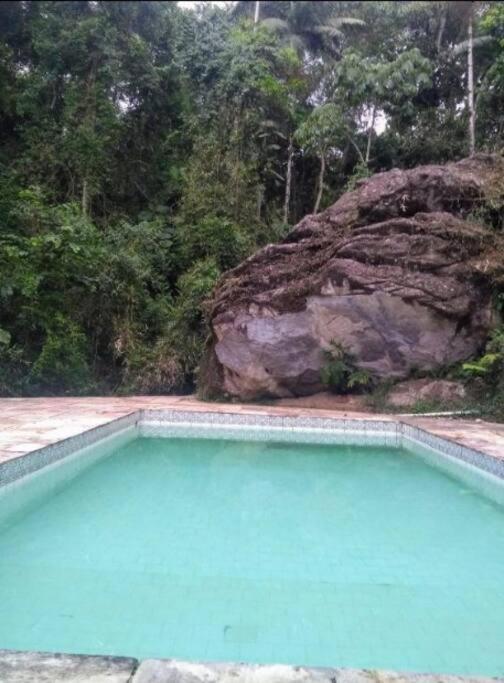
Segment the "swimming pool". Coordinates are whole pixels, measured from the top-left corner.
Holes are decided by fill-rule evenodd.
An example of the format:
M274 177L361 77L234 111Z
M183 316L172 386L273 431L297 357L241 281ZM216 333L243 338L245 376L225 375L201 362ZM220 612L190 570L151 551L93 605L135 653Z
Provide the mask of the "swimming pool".
M449 443L440 454L441 441L393 423L282 420L251 421L152 414L125 421L79 450L45 455L47 466L38 470L36 453L25 462L28 472L5 472L0 494L0 644L2 648L215 661L239 661L483 675L504 675L504 525L503 486L492 462L475 462L479 457Z

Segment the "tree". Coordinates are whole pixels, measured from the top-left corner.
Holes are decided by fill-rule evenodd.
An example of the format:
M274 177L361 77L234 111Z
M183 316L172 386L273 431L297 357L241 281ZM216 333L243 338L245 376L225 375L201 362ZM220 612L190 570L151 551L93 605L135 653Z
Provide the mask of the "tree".
M474 97L474 70L473 53L474 47L473 24L473 15L472 2L468 12L467 29L468 42L467 53L468 64L467 85L467 94L469 117L469 150L471 157L475 152L475 120Z
M337 155L341 153L341 146L346 134L345 124L341 110L334 104L329 103L315 109L301 125L297 130L295 136L301 146L309 153L317 154L320 164L316 196L313 213L318 213L322 198L327 161L331 154Z
M258 22L260 17L262 25L278 33L285 43L297 50L302 55L306 54L314 55L322 53L337 54L344 36L343 28L354 26L362 26L364 22L359 18L351 16L340 16L339 9L339 3L335 2L315 0L298 0L294 2L277 2L269 0L262 0L259 13L259 3L237 2L234 11L237 16L249 15L254 4L254 23Z
M369 166L376 115L379 112L389 117L400 111L405 112L413 107L412 101L422 89L430 85L431 81L432 66L429 60L423 57L417 49L413 48L398 55L393 61L382 61L368 57L351 50L345 51L340 61L336 66L330 83L327 88L328 96L335 101L342 101L346 103L347 109L356 122L358 128L366 134L367 139L364 153L352 138L349 138L356 151L360 161L365 167Z
M481 18L480 29L484 35L491 36L493 40L485 47L488 57L487 65L479 79L479 86L474 108L478 113L480 138L482 146L488 150L495 151L502 148L504 140L504 118L502 114L504 107L504 5L500 3L493 3Z
M475 36L475 23L491 8L491 3L477 2L470 0L438 0L434 2L406 2L404 12L414 14L422 12L434 13L437 24L436 33L436 56L438 63L447 65L449 70L453 70L459 57L466 54L466 64L464 77L465 83L465 101L467 114L468 136L468 146L470 155L474 155L476 148L476 118L475 95L475 69L474 52L488 44L493 38L489 35L481 35Z

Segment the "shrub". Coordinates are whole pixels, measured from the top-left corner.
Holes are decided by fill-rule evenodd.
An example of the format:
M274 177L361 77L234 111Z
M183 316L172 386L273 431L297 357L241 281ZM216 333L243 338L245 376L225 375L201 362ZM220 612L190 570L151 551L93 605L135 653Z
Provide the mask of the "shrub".
M504 390L504 326L498 328L493 331L487 343L484 354L479 358L462 364L462 376L471 379L483 379L488 388Z
M466 380L479 409L500 419L504 418L504 325L493 331L482 356L469 362L463 363L460 374Z
M321 380L333 393L348 393L349 391L363 389L371 386L372 382L371 376L366 370L360 369L356 366L354 356L346 350L342 344L333 340L331 341L329 350L324 351L325 364L321 371Z
M11 335L5 330L0 327L0 395L15 396L22 392L24 387L25 381L30 365L26 360L21 349L11 344Z
M30 372L31 378L43 390L58 393L70 391L80 393L90 390L91 376L87 356L87 340L85 335L79 327L72 321L58 314L51 324L39 355Z
M369 168L364 162L360 161L355 167L352 172L352 173L348 178L344 191L352 191L356 189L360 181L369 178L371 175Z
M163 394L179 390L185 385L185 375L179 352L171 346L169 340L161 339L152 347L145 345L137 345L130 349L126 356L120 393Z
M170 305L168 319L156 342L150 344L142 340L141 334L136 326L125 328L120 337L122 347L118 350L123 362L123 376L120 388L121 393L165 393L176 390L180 390L192 385L201 355L207 331L205 317L205 302L209 297L220 272L214 259L208 258L197 262L192 268L181 276L177 282L178 295Z
M191 225L183 225L179 227L179 237L181 244L182 261L189 264L195 261L212 258L221 270L226 270L234 267L245 257L252 247L252 243L240 226L227 219L214 216L208 216Z

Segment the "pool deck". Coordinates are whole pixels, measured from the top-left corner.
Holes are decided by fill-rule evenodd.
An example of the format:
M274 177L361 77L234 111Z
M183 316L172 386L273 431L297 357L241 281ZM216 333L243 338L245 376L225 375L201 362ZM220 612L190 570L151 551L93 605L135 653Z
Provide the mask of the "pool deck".
M5 683L504 683L504 679L474 676L460 676L444 674L421 674L376 670L298 667L286 665L250 665L239 663L206 663L151 659L140 661L132 658L57 654L0 650L0 682Z
M397 415L281 406L233 403L214 403L202 402L191 396L142 396L138 397L82 397L48 398L0 398L0 463L16 458L37 449L57 442L141 409L178 409L186 411L302 417L315 417L398 421L419 427L440 437L451 440L504 461L504 424L494 423L476 419L469 419L422 417L404 417Z

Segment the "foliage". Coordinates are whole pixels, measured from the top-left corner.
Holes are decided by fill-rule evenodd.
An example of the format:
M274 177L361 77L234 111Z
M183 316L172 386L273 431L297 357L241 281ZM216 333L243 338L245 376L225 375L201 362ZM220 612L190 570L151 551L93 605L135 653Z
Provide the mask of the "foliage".
M341 109L332 103L328 103L314 109L311 113L296 131L296 137L302 147L318 156L326 156L331 149L337 150L341 146L345 136L345 127L343 115Z
M181 248L181 254L184 262L190 264L205 258L213 258L221 270L226 270L235 266L246 256L252 245L248 237L240 227L228 219L211 216L207 216L189 229L184 225L185 230L181 235L183 242Z
M23 352L21 348L10 345L10 335L3 330L0 336L0 395L5 396L15 396L24 393L25 386L29 368L23 356Z
M388 403L388 396L394 384L394 380L390 378L388 379L376 382L369 394L365 397L365 404L377 412L385 412L390 409Z
M171 305L169 318L165 328L154 346L140 343L136 340L126 353L126 364L121 391L125 392L154 393L166 393L176 389L184 390L187 377L193 377L197 372L206 333L204 322L204 302L208 298L220 272L214 259L208 258L196 262L191 269L184 273L177 282L178 296L175 304Z
M354 390L369 388L372 383L372 379L368 372L355 366L355 357L345 349L343 345L333 340L330 345L329 350L324 350L325 363L321 371L321 380L329 389L335 393L341 394Z
M88 389L91 384L90 368L88 363L87 340L83 331L72 321L64 318L59 313L51 322L49 327L46 331L46 336L40 352L31 369L30 375L35 384L39 384L52 391L60 393L75 389L84 390Z
M295 132L295 138L308 154L312 153L320 159L320 169L317 196L313 212L317 213L319 209L325 184L326 165L329 158L341 156L345 139L348 137L342 111L334 104L329 102L319 107L315 108Z
M177 302L173 309L168 336L175 348L180 349L183 356L183 366L186 374L196 373L204 342L207 332L205 324L205 304L211 293L220 273L217 263L214 258L208 258L196 262L190 269L180 277L177 284L178 294Z
M351 49L346 50L336 67L326 87L330 97L344 101L347 108L347 118L354 122L354 127L367 135L366 151L361 150L356 142L352 142L358 154L360 167L368 166L371 156L372 135L377 114L391 118L402 118L410 116L415 110L415 97L431 84L432 64L416 47L402 52L392 60L382 61L373 56L367 56Z
M472 361L468 362L462 364L462 375L469 378L484 378L490 386L496 387L501 385L504 390L504 326L496 329L492 332L489 340L486 345L485 352L482 356Z
M66 2L20 0L0 4L0 395L179 391L193 388L206 333L206 302L219 275L262 245L279 239L306 214L328 204L371 172L461 158L467 152L466 69L467 4L440 2L261 2L258 24L254 24L255 3L237 2L230 10L203 3L189 12L172 3L89 0ZM477 148L496 151L504 146L504 19L502 2L479 3L474 13ZM484 219L502 229L499 192ZM343 369L334 382L358 384L365 378Z
M332 56L336 56L345 37L345 28L348 32L349 27L360 27L364 25L364 21L360 18L346 15L341 15L339 11L339 3L327 1L321 2L314 2L310 0L299 0L295 2L279 2L268 0L262 0L260 10L260 17L261 25L265 26L278 33L282 41L302 53L307 52L312 55L328 54ZM238 16L245 15L251 16L254 10L253 3L245 1L236 3L234 11Z
M484 354L480 357L469 362L463 363L459 375L467 381L472 395L474 404L481 412L500 419L504 419L504 327L500 326L492 332L486 345Z
M360 182L371 176L368 165L362 161L356 164L352 173L348 178L344 191L352 191L356 189Z

